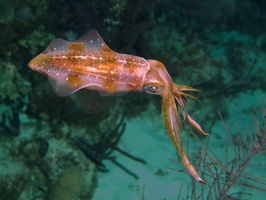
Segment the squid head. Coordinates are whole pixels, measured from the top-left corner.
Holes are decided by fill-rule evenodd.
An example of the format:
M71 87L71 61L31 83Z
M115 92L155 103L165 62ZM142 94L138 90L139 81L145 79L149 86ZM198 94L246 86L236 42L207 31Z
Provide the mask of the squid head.
M195 179L202 183L207 184L207 182L200 178L197 172L192 165L189 160L184 151L182 142L180 129L182 126L180 117L178 113L178 104L182 110L183 118L194 128L200 133L204 135L209 135L208 133L204 132L199 124L191 118L186 109L185 104L187 104L186 97L190 97L196 99L194 96L185 93L182 91L200 91L191 87L179 85L175 84L167 71L165 67L161 62L154 60L147 60L150 66L150 68L146 75L143 86L143 91L144 91L150 94L159 95L162 97L162 115L165 126L169 137L176 149L178 153L181 158L183 163L186 168Z

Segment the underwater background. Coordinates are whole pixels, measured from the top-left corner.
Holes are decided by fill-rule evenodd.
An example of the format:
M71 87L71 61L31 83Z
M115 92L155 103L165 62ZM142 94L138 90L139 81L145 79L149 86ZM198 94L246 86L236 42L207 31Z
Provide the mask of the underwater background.
M265 143L266 137L266 65L266 2L258 0L108 0L73 1L53 0L40 1L30 0L0 0L0 140L0 200L99 200L103 199L164 200L189 199L262 199L266 194L266 147ZM67 97L56 96L46 77L28 68L29 61L43 51L53 39L58 38L73 41L92 28L96 29L110 48L114 51L162 61L176 84L192 86L202 92L190 92L201 101L188 99L188 112L211 136L200 136L183 121L182 136L185 150L201 177L210 184L204 185L192 179L183 166L164 128L161 113L161 97L137 92L131 92L121 96L99 96L98 91L82 90Z

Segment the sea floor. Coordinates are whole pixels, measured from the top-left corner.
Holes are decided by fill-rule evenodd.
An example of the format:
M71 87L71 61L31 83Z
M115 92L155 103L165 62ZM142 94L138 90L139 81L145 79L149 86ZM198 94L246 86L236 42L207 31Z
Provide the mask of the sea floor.
M104 162L111 171L107 173L98 173L98 185L93 200L112 199L120 200L127 199L138 200L142 199L149 200L176 200L180 195L180 199L184 199L187 195L191 196L191 179L189 175L172 169L183 170L182 165L174 162L168 159L179 160L179 159L166 133L161 121L154 121L154 117L160 119L160 116L153 116L153 121L149 121L148 116L142 116L133 120L127 121L126 129L119 145L120 148L137 157L144 159L147 163L146 165L134 161L118 153L114 154L119 162L137 175L140 179L136 179L126 173L112 163L107 161ZM230 112L230 117L224 122L233 134L237 126L238 131L246 131L247 126L251 131L255 130L251 113L247 115L246 110L257 110L259 118L261 114L260 106L259 102L264 102L264 94L259 90L251 94L242 94L232 101L229 108ZM225 152L226 132L222 120L216 122L211 131L209 147L213 150L220 160L224 159ZM251 194L247 196L239 195L242 199L264 199L265 193L254 189L242 186L234 186L230 191L239 193L243 192ZM247 171L252 174L260 177L266 179L265 167L256 167L248 166ZM191 141L189 145L189 156L192 157L197 150L198 146ZM252 164L261 163L261 157L256 156L252 160ZM197 187L201 187L200 183L196 183ZM184 142L185 150L187 144ZM184 131L183 135L187 134Z

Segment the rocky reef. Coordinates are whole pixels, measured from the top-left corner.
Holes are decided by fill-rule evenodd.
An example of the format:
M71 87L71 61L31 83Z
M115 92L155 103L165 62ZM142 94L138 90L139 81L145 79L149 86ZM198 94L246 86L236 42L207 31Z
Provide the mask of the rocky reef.
M55 1L3 0L0 4L0 76L0 154L1 158L0 171L0 199L18 200L30 200L54 199L61 200L92 199L95 191L100 185L97 178L99 168L75 143L73 138L83 138L89 145L97 144L111 132L123 115L126 123L141 116L146 123L157 128L162 126L160 115L160 99L153 96L133 92L126 95L102 97L95 91L83 90L66 98L59 97L53 93L46 78L28 68L28 62L46 48L52 39L59 38L73 40L92 28L97 29L111 49L120 52L158 60L164 63L176 84L191 86L203 91L194 95L202 102L190 101L189 111L205 129L212 133L221 148L225 148L226 137L215 133L224 131L217 125L221 120L217 110L227 124L242 122L240 127L252 126L253 122L242 120L254 110L258 110L266 90L266 54L266 25L265 2L257 0L199 1L193 0L181 1L142 0L72 1L66 3L62 0ZM134 170L128 172L126 163L121 168L134 178ZM113 133L114 138L118 138L117 145L122 137ZM135 152L128 152L134 156L143 157ZM239 136L236 134L231 136L237 142ZM123 143L125 151L130 149ZM185 125L184 132L190 132ZM105 159L96 158L101 163ZM208 148L217 148L210 144ZM142 157L139 162L145 163ZM208 141L200 138L203 143ZM262 153L265 157L265 149Z

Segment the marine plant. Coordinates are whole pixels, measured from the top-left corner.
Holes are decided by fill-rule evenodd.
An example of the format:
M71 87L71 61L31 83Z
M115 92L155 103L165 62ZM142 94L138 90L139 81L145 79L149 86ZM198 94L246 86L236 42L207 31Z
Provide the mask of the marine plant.
M211 200L214 199L218 200L221 199L229 199L240 200L246 198L246 196L251 199L254 194L259 191L265 193L266 193L266 179L263 174L259 175L259 173L264 171L263 169L266 165L265 159L266 153L266 108L261 104L262 114L262 118L259 118L256 114L257 112L252 115L255 127L255 134L249 127L244 134L238 130L233 134L220 115L227 136L226 139L224 152L224 156L220 155L218 156L210 146L205 144L203 145L196 135L192 133L193 135L201 145L197 153L194 157L194 161L197 162L196 166L202 168L202 177L208 181L209 185L198 185L192 178L192 186L184 199L187 200L194 199L192 200L205 199ZM256 157L262 158L259 161ZM256 174L249 171L257 172ZM223 161L222 158L226 158Z
M73 141L76 147L80 149L88 159L94 163L97 167L98 170L102 172L109 172L109 169L103 164L103 160L108 160L115 164L117 166L128 174L136 179L140 178L137 175L122 164L117 161L115 156L110 155L115 151L116 151L125 156L131 159L141 163L146 164L146 161L140 158L138 158L130 154L118 147L118 144L122 135L124 132L126 125L124 121L124 116L122 116L120 120L113 130L110 132L101 134L101 136L98 141L92 144L81 137L74 138Z

